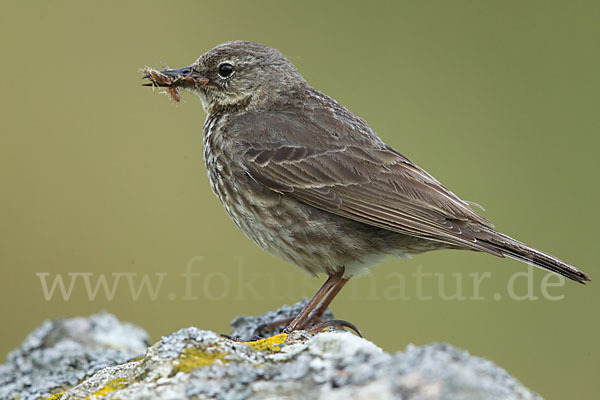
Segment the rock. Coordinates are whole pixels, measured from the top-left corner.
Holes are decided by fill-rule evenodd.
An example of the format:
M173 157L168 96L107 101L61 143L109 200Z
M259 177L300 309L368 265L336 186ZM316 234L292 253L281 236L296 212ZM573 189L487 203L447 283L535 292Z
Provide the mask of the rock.
M232 329L231 336L238 339L249 341L257 338L257 336L264 337L281 333L286 325L284 324L270 328L266 326L275 321L281 321L292 318L299 314L303 307L308 303L308 299L304 298L303 300L290 306L284 305L277 310L268 312L259 316L239 316L233 319L230 325ZM328 308L323 315L323 319L330 320L335 318L333 314Z
M166 337L147 349L144 356L128 361L124 361L138 350L145 337L135 328L128 332L134 337L129 342L121 336L107 335L115 339L117 350L105 340L102 344L95 339L73 340L71 329L55 334L47 346L50 329L47 324L63 325L72 319L45 324L31 335L20 349L10 354L8 362L0 368L1 385L10 384L12 389L1 388L0 399L32 399L42 394L54 400L85 399L257 399L399 399L407 400L462 399L537 399L541 397L525 388L505 371L492 363L446 344L436 344L420 347L409 345L405 351L392 355L384 352L374 344L349 332L334 331L311 334L300 331L288 335L282 334L250 342L239 342L193 327L180 330ZM234 336L252 337L260 327L286 316L302 304L298 304L257 318L241 317L232 322ZM49 352L56 365L72 365L71 369L58 368L51 374L46 366L52 363L42 363L38 370L35 362L30 362L9 380L11 369L21 365L20 360L42 359L42 352ZM67 346L58 346L59 343L77 343L82 361L75 361L76 354ZM115 318L103 315L77 319L80 325L99 318ZM65 393L51 395L62 386Z
M0 399L32 400L47 396L55 390L76 385L84 378L107 366L123 363L134 357L143 355L148 345L148 336L144 330L128 323L121 323L113 314L101 313L85 318L69 318L57 321L46 321L29 335L18 349L8 354L6 363L0 366Z

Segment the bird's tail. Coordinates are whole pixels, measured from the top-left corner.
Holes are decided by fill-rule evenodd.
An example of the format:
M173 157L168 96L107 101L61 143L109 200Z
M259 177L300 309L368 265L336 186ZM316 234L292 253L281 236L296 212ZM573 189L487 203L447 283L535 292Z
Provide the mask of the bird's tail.
M583 284L587 281L591 281L590 277L575 267L551 255L526 245L501 233L489 230L489 235L486 234L481 240L485 242L504 255L524 262L534 266L542 268L558 274L575 281Z

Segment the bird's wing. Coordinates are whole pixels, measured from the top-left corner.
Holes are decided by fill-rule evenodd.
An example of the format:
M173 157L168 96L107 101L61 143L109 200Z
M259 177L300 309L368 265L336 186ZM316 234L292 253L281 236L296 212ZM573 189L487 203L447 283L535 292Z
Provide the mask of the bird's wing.
M294 121L294 114L263 114L260 124L242 124L236 136L245 169L255 181L271 189L323 210L367 224L410 235L500 255L492 246L477 240L476 233L479 228L493 227L490 222L473 211L467 202L463 201L443 186L437 180L396 151L378 140L365 141L357 144L351 135L342 130L353 128L345 123L338 126L337 138L326 144L319 138L307 140L302 129L320 129Z

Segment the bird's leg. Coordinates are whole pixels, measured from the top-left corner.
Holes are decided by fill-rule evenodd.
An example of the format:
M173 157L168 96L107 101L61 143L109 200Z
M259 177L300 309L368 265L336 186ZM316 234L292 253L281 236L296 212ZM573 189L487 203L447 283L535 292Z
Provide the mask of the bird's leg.
M314 326L308 330L312 332L316 332L330 326L347 327L354 330L360 336L359 330L353 324L341 320L325 321L321 318L329 305L342 288L348 282L349 278L343 278L344 270L343 268L336 273L331 275L309 302L296 317L293 317L275 321L261 327L261 329L271 330L275 327L282 325L287 325L284 332L288 333L294 330L307 329L312 323Z
M321 317L328 307L331 302L344 286L350 278L342 278L330 291L321 303L311 314L305 322L299 329L305 329L309 332L314 333L330 327L339 327L352 329L358 336L362 337L360 330L353 324L347 321L341 320L330 320L324 321ZM309 327L311 323L315 323L313 326Z
M284 332L288 333L301 328L309 318L314 309L318 306L321 301L332 289L336 287L343 278L344 269L334 274L331 274L327 280L303 309L291 322L285 329Z
M314 319L319 322L320 318L327 309L329 305L342 288L348 282L349 278L341 278L331 289L325 298L321 303L310 315L304 322L304 323L298 326L298 329L306 329ZM343 269L342 272L343 275Z

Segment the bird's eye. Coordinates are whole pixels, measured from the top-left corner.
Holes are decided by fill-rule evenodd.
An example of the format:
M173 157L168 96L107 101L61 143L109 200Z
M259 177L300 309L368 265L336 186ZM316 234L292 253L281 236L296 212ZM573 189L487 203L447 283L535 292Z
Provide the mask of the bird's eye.
M222 78L226 78L230 76L234 71L234 69L232 65L228 63L224 63L219 66L218 71L220 77Z

